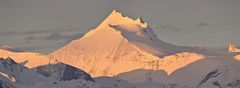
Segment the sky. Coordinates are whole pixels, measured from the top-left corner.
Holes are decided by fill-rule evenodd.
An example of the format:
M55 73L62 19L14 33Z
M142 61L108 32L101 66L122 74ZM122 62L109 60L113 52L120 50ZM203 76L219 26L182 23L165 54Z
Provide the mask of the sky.
M212 47L227 47L230 42L234 43L240 46L240 0L0 0L0 45L6 44L11 45L20 49L27 51L41 52L42 53L47 54L67 44L72 40L80 38L85 33L94 28L115 9L120 11L125 15L134 19L140 16L149 24L158 36L160 40L176 45L187 46Z

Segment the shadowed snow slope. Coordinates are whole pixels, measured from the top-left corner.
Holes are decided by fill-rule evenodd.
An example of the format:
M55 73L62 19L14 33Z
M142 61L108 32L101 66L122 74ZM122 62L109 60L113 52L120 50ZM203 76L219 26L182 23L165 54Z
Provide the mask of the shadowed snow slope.
M113 77L98 77L94 79L97 81L95 82L101 85L101 87L99 88L190 88L192 87L188 87L184 85L184 86L176 84L164 84L152 82L135 83L128 82L128 81Z
M62 48L57 50L49 55L50 58L58 59L62 62L76 67L82 69L87 72L94 76L112 76L116 75L120 73L131 71L135 69L140 69L140 68L157 70L158 69L163 69L169 74L176 70L196 61L204 58L201 54L191 53L195 51L198 52L201 50L196 50L191 48L174 46L174 45L166 43L158 39L154 33L149 25L140 18L137 18L136 20L123 16L121 13L114 10L98 27L92 30L87 33L81 38L73 41Z
M0 58L0 72L6 75L5 77L9 79L12 83L30 84L36 83L37 82L44 81L43 77L42 79L40 75L37 75L37 73L19 64L18 64L15 62L10 58L5 58L7 59Z
M232 57L230 56L226 56L222 57L208 57L197 62L193 63L188 66L184 68L179 69L170 75L169 75L165 72L161 70L151 70L139 69L132 71L120 74L114 77L116 78L124 80L133 84L142 84L157 83L167 85L167 84L171 84L183 86L189 86L185 88L239 88L240 86L240 71L238 70L240 66L240 62L230 58ZM105 83L108 83L108 81L103 81L107 79L101 78L96 78L96 82L100 84L105 85ZM120 86L122 82L117 82L111 81L108 85L114 84ZM165 87L157 86L159 87L150 87L153 88L167 88ZM168 87L171 88L179 88L177 87ZM130 88L129 86L125 88ZM111 87L114 88L118 88L116 87ZM142 87L138 87L136 88L140 88Z
M89 74L88 74L82 70L79 69L69 65L62 63L59 63L55 64L50 64L42 66L40 66L36 68L35 68L39 74L44 75L46 77L53 77L58 80L67 81L77 79L83 79L89 81L93 81L94 83L94 81Z
M87 81L84 79L84 73L81 75L78 74L78 77L77 79L59 80L54 78L53 76L45 77L42 75L38 74L35 70L29 69L19 64L18 64L9 58L3 59L4 58L0 58L0 88L98 88L98 85L97 85L91 81ZM45 68L44 70L53 70L51 69ZM61 71L62 69L57 69ZM66 69L66 68L64 69L65 71ZM83 76L83 77L81 77L79 76Z

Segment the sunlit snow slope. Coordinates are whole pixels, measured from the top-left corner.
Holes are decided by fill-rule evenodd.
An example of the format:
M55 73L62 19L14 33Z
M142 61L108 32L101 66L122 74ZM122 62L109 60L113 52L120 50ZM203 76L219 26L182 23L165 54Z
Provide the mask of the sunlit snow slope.
M76 67L82 69L87 72L94 76L112 76L116 75L120 73L126 72L141 68L146 69L160 70L161 69L165 71L170 74L174 71L187 65L191 63L199 60L204 58L204 56L200 54L193 53L194 49L184 47L180 47L170 44L164 42L158 39L148 24L142 20L141 16L135 20L122 15L121 13L114 10L98 27L92 30L87 33L81 38L73 41L62 48L50 54L49 57L56 59L58 59L62 62ZM191 50L192 52L186 52Z

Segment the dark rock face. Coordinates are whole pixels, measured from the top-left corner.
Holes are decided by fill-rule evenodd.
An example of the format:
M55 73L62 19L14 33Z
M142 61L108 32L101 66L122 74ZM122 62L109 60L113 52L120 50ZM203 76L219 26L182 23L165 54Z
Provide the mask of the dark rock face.
M77 79L83 79L85 80L94 82L94 81L90 75L82 70L79 69L69 65L67 65L63 63L60 63L56 64L51 64L37 67L36 69L38 73L46 77L53 77L61 81L67 81Z
M214 78L221 74L217 68L216 70L209 72L204 78L198 85L197 88L199 88L202 84L206 83L209 79ZM218 84L219 85L221 84L214 82L216 83L212 83L216 85Z
M226 85L227 88L240 88L240 79L236 79L238 80L234 80Z
M10 58L5 58L7 59L0 58L0 72L4 73L8 73L10 76L15 77L16 73L17 73L16 68L16 67L23 68L19 70L25 69L24 68L24 67L20 65L19 65ZM11 84L10 80L9 82L5 80L5 81L1 79L1 74L0 76L0 88L16 88ZM18 81L17 79L16 82Z
M94 81L91 77L90 75L83 71L77 68L67 65L66 64L63 75L62 80L70 80L78 78L82 78L88 81L93 81L94 83Z
M0 67L0 72L6 73L10 76L14 78L15 78L17 84L19 82L18 77L19 77L19 73L23 72L25 70L29 70L29 69L25 67L20 64L16 63L15 61L8 57L8 58L5 59L1 58L0 59L0 65L1 69Z

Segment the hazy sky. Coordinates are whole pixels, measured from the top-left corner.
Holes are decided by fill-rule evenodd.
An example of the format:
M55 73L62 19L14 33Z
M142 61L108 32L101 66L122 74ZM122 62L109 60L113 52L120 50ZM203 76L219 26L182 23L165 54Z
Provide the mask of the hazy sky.
M114 9L120 10L124 14L133 18L140 16L149 23L161 40L177 45L212 47L226 47L230 41L239 45L240 45L240 0L0 0L0 44L9 44L24 50L31 51L35 51L44 53L48 53L63 46L72 40L81 37L86 32L95 27Z

